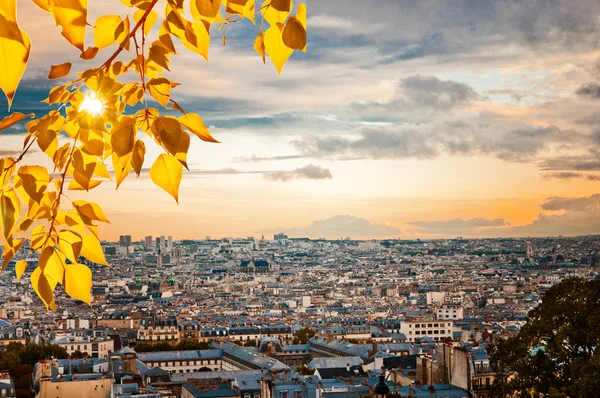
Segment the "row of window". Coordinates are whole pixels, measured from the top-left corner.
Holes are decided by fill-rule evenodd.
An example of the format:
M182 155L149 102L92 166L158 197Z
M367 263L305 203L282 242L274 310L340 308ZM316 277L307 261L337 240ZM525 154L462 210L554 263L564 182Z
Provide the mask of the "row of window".
M427 328L436 327L434 328L442 327L446 327L446 323L430 323L426 324L424 323L422 324L409 324L409 327L414 326L414 328L422 328L429 327ZM451 326L451 324L448 324L448 326Z
M162 362L147 362L146 364L151 367L162 367L187 366L204 365L208 365L212 364L219 365L220 361L218 358L214 360L208 360L188 361L184 361Z
M443 330L425 330L421 331L415 331L415 335L430 335L441 334L445 334L445 331ZM450 335L451 333L450 329L449 331L448 329L447 334ZM409 331L409 334L412 334L412 331Z

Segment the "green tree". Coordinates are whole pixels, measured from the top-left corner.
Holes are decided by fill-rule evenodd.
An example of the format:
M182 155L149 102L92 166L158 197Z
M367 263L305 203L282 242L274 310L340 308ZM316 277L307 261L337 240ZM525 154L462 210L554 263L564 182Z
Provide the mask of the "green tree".
M316 332L314 330L307 326L306 326L302 328L296 333L297 340L298 342L293 344L307 344L308 340L314 336L315 336Z
M90 355L86 352L82 352L79 350L72 352L71 355L70 355L72 359L84 359L82 358L87 357Z
M17 353L13 352L5 352L0 361L0 369L3 370L7 370L9 371L21 365L21 359Z
M254 339L246 341L243 345L245 347L256 347L257 345L257 341Z
M315 369L312 369L303 364L303 365L298 366L296 369L296 373L306 376L315 374Z
M563 281L553 287L543 296L541 304L529 313L529 319L517 335L505 340L499 340L490 346L489 351L492 366L497 374L492 393L495 397L505 397L513 394L522 395L526 392L533 392L558 398L564 395L573 396L580 398L597 397L600 381L600 361L596 353L600 340L600 280L586 281L580 278L572 278Z

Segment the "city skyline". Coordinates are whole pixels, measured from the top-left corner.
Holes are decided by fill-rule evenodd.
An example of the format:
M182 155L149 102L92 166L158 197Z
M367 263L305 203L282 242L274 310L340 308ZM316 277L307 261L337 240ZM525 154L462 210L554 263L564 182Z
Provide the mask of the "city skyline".
M221 145L192 141L189 156L190 172L184 173L179 205L152 184L145 168L138 180L132 175L114 194L114 183L105 182L91 194L69 193L73 199L83 198L100 203L113 225L101 227L102 238L112 240L125 233L137 235L171 235L176 239L210 236L257 236L285 231L289 236L375 238L419 238L584 235L600 233L600 163L600 137L594 126L598 119L600 52L595 47L599 4L583 0L551 7L534 0L521 9L501 0L472 3L458 0L438 7L407 2L383 2L378 5L329 1L308 6L308 53L294 53L280 76L252 53L248 28L241 24L232 29L225 47L213 39L209 65L185 51L173 59L170 78L183 84L172 95L185 108L200 113ZM84 65L77 50L66 43L49 18L30 2L18 2L21 25L34 42L30 62L14 101L13 111L42 113L50 84L46 79L48 65L71 61L77 71ZM0 155L9 157L21 148L23 125L0 134ZM89 23L121 3L117 0L91 1ZM50 164L39 151L26 157L27 164ZM158 155L158 149L148 144L148 156ZM0 117L6 116L6 101L2 97ZM229 62L233 51L238 52L235 62ZM91 28L86 41L92 43Z

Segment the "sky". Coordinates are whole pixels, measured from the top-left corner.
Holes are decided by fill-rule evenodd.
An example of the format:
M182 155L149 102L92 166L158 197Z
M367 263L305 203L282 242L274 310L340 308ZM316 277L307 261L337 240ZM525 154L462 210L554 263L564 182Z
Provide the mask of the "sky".
M113 239L124 233L140 239L147 235L171 235L176 239L186 238L268 236L280 231L296 237L419 238L536 236L596 234L600 232L600 48L600 3L595 0L401 0L322 0L308 3L308 52L294 52L279 77L273 65L265 64L251 48L258 29L247 20L230 28L225 48L218 36L213 37L208 61L184 49L171 59L169 78L182 84L171 95L185 110L199 113L220 145L192 140L178 206L170 196L153 185L146 171L137 179L132 174L116 192L114 182L106 182L89 193L72 194L101 204L113 224L101 227L102 238ZM112 51L106 48L90 63L80 60L78 51L63 39L50 17L28 1L18 0L20 27L30 35L33 45L30 61L13 103L13 111L42 113L47 109L41 101L53 84L46 80L50 65L71 61L75 70L84 70L109 57ZM0 133L0 156L10 156L22 147L24 127ZM89 24L102 14L127 11L118 0L89 0ZM27 164L50 164L41 152L26 157ZM145 169L160 151L149 141ZM0 101L0 117L7 116L4 97ZM88 29L87 45L93 44L92 29Z

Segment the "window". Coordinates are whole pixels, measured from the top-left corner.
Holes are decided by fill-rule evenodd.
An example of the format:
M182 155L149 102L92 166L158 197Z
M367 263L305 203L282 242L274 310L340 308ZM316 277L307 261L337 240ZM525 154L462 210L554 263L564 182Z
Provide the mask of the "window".
M288 398L288 393L289 392L285 391L281 393L281 398Z
M296 398L302 398L302 391L297 391L295 392Z

